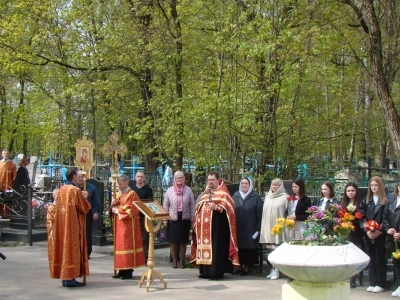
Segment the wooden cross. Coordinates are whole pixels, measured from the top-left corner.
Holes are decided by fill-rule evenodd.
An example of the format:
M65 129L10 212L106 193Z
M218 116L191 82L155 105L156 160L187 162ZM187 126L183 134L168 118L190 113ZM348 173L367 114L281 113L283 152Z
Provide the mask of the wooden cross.
M107 156L111 154L112 156L112 160L111 164L112 172L113 183L114 195L115 197L116 189L116 184L118 165L117 163L118 159L118 154L123 154L127 152L127 146L123 143L118 144L119 138L118 134L115 131L110 135L109 140L111 142L104 144L104 145L101 149L102 153Z

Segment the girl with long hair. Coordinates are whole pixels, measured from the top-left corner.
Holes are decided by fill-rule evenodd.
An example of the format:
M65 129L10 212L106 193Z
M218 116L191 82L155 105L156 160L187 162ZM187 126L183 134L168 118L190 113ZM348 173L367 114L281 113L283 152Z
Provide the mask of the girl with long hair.
M360 225L364 231L368 248L368 254L370 258L369 273L370 286L367 288L367 292L371 292L378 293L383 292L386 282L386 250L385 246L386 236L386 232L382 228L377 230L371 231L365 229L365 223L372 220L382 226L384 210L388 200L386 195L382 178L378 176L373 176L369 182L367 196L361 203L360 211L364 215Z
M355 207L354 214L360 210L361 200L360 193L356 184L352 182L350 182L345 185L343 197L340 204L343 208L347 208L350 204ZM365 250L363 239L364 235L364 231L360 226L360 219L355 218L352 222L355 229L351 231L348 237L348 241L352 242L355 245L363 251ZM354 275L351 279L350 284L350 288L356 288L356 279L357 275ZM363 271L360 271L360 285L362 285Z
M312 205L317 206L320 210L324 210L329 209L331 204L338 203L338 202L335 197L335 193L333 184L329 181L324 181L321 186L321 190L320 199L315 199Z
M297 179L292 182L292 188L293 194L288 204L288 214L287 218L295 220L295 239L299 238L298 234L306 229L306 225L304 222L310 214L306 212L311 206L311 202L310 198L306 195L305 184L303 179Z
M383 219L383 228L387 234L387 238L390 250L389 254L395 252L400 246L400 181L398 181L395 189L393 197L391 200L385 207ZM395 297L400 297L400 259L394 258L392 260L393 263L395 276L398 288L391 295Z

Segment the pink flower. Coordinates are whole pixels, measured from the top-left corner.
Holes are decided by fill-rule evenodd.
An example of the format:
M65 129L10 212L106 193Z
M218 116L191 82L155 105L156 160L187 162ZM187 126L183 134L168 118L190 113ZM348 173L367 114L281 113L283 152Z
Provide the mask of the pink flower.
M334 218L334 222L338 225L342 224L341 223L341 219L339 218Z

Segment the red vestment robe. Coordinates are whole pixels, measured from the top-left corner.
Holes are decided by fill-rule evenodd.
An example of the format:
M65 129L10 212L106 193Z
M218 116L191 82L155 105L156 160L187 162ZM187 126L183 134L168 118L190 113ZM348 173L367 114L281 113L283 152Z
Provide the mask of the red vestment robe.
M114 269L117 270L131 269L145 265L145 256L143 250L143 245L139 220L139 209L134 205L134 201L138 201L139 199L138 195L133 190L129 189L123 193L119 192L117 196L117 202L118 214L114 216L115 235L114 238Z
M54 227L56 212L56 208L55 204L50 204L47 209L47 218L46 223L47 231L48 251L48 258L50 262L51 260L51 253L54 253L54 250L51 248L54 246L54 242L52 241L54 238Z
M194 224L192 232L192 238L190 262L199 265L211 265L213 260L212 255L213 251L212 236L212 224L213 210L209 209L208 206L210 199L209 188L207 187L199 202L196 206L194 220ZM216 189L212 191L211 198L213 202L223 208L226 213L229 225L230 232L229 243L229 250L228 257L232 262L233 265L239 265L239 260L237 244L235 208L234 203L224 182L220 179L220 184Z
M81 191L78 187L71 185L65 185L60 188L55 205L49 207L47 224L48 234L48 251L50 274L50 278L58 278L64 280L70 280L74 278L89 275L86 235L86 214L91 208L90 204L83 196Z
M15 164L11 161L9 160L5 162L4 161L0 161L0 190L4 190L3 191L11 189L13 186L14 180L16 176L16 169Z

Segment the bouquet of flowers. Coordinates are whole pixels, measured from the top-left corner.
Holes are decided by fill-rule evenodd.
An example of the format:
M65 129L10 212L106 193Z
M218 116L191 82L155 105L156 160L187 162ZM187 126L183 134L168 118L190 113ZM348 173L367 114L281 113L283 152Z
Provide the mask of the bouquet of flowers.
M380 224L379 224L374 220L370 220L366 222L364 226L367 231L373 232L379 230L381 228ZM371 243L375 243L375 240L373 239L371 239Z
M395 259L400 259L400 249L399 251L397 243L398 242L394 241L395 247L395 252L392 252L392 257Z
M346 208L344 208L338 204L332 204L328 210L321 210L316 206L311 206L308 211L311 214L305 222L308 227L302 234L304 239L303 244L310 245L342 245L347 243L347 238L350 232L354 230L354 226L352 222L356 217ZM363 216L358 214L357 217L361 218ZM354 214L355 209L353 211Z
M359 212L357 211L356 213L356 206L352 204L350 204L344 209L345 208L338 209L338 216L341 218L345 218L350 221L352 221L355 219L361 219L363 215Z
M271 230L271 234L275 235L279 235L284 233L286 229L290 231L294 229L295 225L295 221L291 219L285 218L278 218L277 220L276 218L276 223Z

